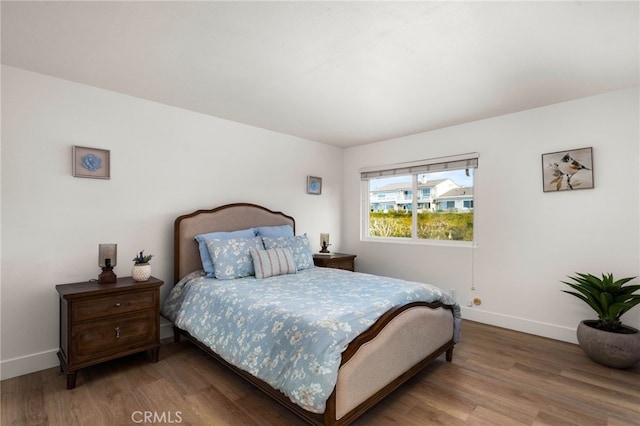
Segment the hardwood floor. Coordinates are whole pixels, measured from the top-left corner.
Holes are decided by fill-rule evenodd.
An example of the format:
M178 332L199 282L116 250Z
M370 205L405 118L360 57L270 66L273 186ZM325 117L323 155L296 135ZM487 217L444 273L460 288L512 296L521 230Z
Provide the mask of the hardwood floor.
M454 351L453 363L446 363L443 356L357 421L356 425L558 425L640 425L640 364L628 370L618 370L600 366L587 359L578 346L472 322L463 321L462 341ZM1 425L123 425L132 424L235 425L297 425L302 422L189 343L163 342L158 363L150 364L146 354L139 354L79 371L75 390L66 390L65 376L56 367L1 382Z

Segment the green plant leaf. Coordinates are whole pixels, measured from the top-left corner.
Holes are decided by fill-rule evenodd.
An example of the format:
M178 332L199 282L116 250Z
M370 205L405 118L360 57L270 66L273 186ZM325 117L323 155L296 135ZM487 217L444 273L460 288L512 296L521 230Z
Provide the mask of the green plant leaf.
M623 287L620 289L620 294L627 294L629 295L640 289L640 285L633 285L629 286Z
M605 315L598 300L590 294L584 295L579 293L563 290L563 292L570 294L582 300L586 303L595 311L599 318L603 318Z
M602 305L604 311L607 311L609 306L614 302L614 297L609 292L605 291L600 294L600 299L601 307Z
M615 280L612 273L603 273L601 278L594 275L576 272L575 276L568 276L573 282L560 281L564 284L576 291L561 290L582 300L595 311L598 316L602 329L606 329L612 331L621 326L620 317L630 309L640 303L640 295L631 294L640 289L640 285L623 286L627 283L637 277L627 277Z
M633 299L630 300L624 303L624 309L620 312L620 316L621 316L635 306L639 304L640 304L640 295L632 295Z

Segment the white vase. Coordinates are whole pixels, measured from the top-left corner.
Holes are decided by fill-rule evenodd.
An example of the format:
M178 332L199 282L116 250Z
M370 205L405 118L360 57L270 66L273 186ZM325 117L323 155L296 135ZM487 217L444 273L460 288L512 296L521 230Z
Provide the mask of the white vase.
M132 278L136 281L141 282L146 281L150 278L151 274L151 265L148 263L144 263L142 264L134 264L132 271Z

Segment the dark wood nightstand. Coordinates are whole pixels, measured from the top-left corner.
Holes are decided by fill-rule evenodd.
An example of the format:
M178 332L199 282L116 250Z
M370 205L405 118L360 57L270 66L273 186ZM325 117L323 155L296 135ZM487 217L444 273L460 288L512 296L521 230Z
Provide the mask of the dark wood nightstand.
M77 371L85 367L127 355L147 350L151 350L151 362L157 362L160 345L159 332L159 289L164 282L152 276L147 282L136 282L130 277L125 277L112 284L100 284L95 281L56 285L60 300L60 349L58 353L61 371L67 375L67 390L75 387Z
M357 255L340 253L319 254L317 253L313 255L314 265L321 267L326 267L354 271L354 260Z

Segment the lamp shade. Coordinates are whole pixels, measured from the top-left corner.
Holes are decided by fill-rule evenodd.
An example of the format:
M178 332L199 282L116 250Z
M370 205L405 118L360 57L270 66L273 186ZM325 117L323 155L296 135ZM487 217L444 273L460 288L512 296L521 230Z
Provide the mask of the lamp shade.
M117 264L117 244L111 243L105 244L99 244L99 266L104 268L105 267L115 267Z

